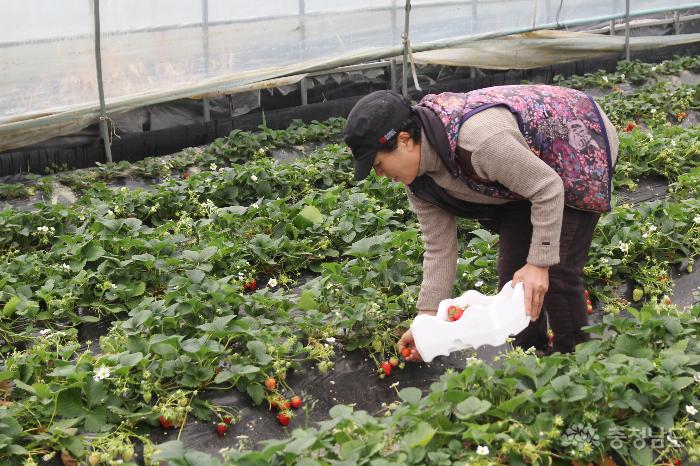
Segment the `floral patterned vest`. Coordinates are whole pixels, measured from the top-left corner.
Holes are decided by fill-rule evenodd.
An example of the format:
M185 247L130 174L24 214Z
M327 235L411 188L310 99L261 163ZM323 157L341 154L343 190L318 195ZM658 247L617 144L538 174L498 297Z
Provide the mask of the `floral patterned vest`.
M473 191L493 197L516 200L524 199L499 183L479 178L473 171L464 168L472 165L457 158L465 156L456 146L461 125L469 118L482 110L499 105L506 106L516 117L520 130L532 152L558 173L564 184L566 205L586 211L607 212L610 208L612 165L608 140L603 120L592 98L578 90L544 85L513 85L485 88L466 93L427 94L417 105L427 108L437 115L445 127L450 148L449 155L441 158L447 165L449 171L463 180Z

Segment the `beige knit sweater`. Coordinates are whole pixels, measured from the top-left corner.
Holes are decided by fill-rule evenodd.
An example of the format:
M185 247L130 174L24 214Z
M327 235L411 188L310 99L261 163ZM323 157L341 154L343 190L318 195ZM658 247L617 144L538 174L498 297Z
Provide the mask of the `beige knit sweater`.
M477 176L499 183L530 200L532 204L531 217L533 231L527 263L539 266L550 266L559 263L559 243L564 207L564 191L561 179L554 170L532 153L518 127L516 118L507 108L499 106L487 109L468 119L460 129L458 144L472 154L472 164ZM410 208L417 216L425 245L423 264L423 279L417 304L418 310L435 310L441 300L451 297L455 278L458 250L456 220L453 215L413 195L406 187ZM473 191L464 183L450 174L423 133L420 151L421 158L418 176L426 174L453 196L471 202L487 204L505 204L507 200L490 197ZM601 110L608 135L613 164L616 160L619 144L615 128Z

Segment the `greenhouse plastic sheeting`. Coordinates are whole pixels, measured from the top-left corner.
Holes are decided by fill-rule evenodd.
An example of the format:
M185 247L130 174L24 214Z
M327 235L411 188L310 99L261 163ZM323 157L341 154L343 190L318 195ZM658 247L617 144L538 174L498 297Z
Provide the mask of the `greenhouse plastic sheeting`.
M207 93L221 94L260 81L401 54L401 37L404 21L404 1L364 0L343 3L318 0L252 2L237 0L100 0L101 47L104 89L108 112L119 112L146 105ZM98 114L92 0L11 0L3 2L0 28L0 151L55 136L58 124L62 135L80 125L79 119L94 120ZM519 32L558 22L593 20L624 13L624 0L578 0L561 3L550 0L501 0L441 1L417 0L412 2L410 38L415 51L456 45L450 39L472 40L466 36ZM645 1L634 1L632 15L649 10L691 7L697 5L687 1Z
M416 64L436 64L450 66L473 66L485 69L505 70L510 69L529 69L547 65L610 55L618 55L625 50L625 36L606 36L572 32L543 30L474 42L467 47L460 47L415 53L414 60ZM670 46L681 45L700 41L700 34L686 34L675 36L630 37L630 51L636 52Z

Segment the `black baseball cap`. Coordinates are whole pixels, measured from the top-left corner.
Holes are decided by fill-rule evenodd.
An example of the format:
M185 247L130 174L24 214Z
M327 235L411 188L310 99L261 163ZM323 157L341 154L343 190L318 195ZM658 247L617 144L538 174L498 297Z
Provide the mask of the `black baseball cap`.
M359 181L365 179L371 171L377 151L391 148L395 137L409 120L412 113L410 101L397 92L386 90L372 92L357 102L349 114L344 132L344 140L350 148L354 159L355 173L355 180Z

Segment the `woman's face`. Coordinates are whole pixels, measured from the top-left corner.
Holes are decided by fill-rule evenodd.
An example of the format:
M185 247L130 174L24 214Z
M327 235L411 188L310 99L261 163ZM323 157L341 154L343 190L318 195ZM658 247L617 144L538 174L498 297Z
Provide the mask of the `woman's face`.
M396 182L400 182L407 185L413 182L418 174L420 162L420 143L415 143L408 132L401 132L398 136L398 143L396 148L392 151L378 151L375 157L373 167L377 176L384 176Z

